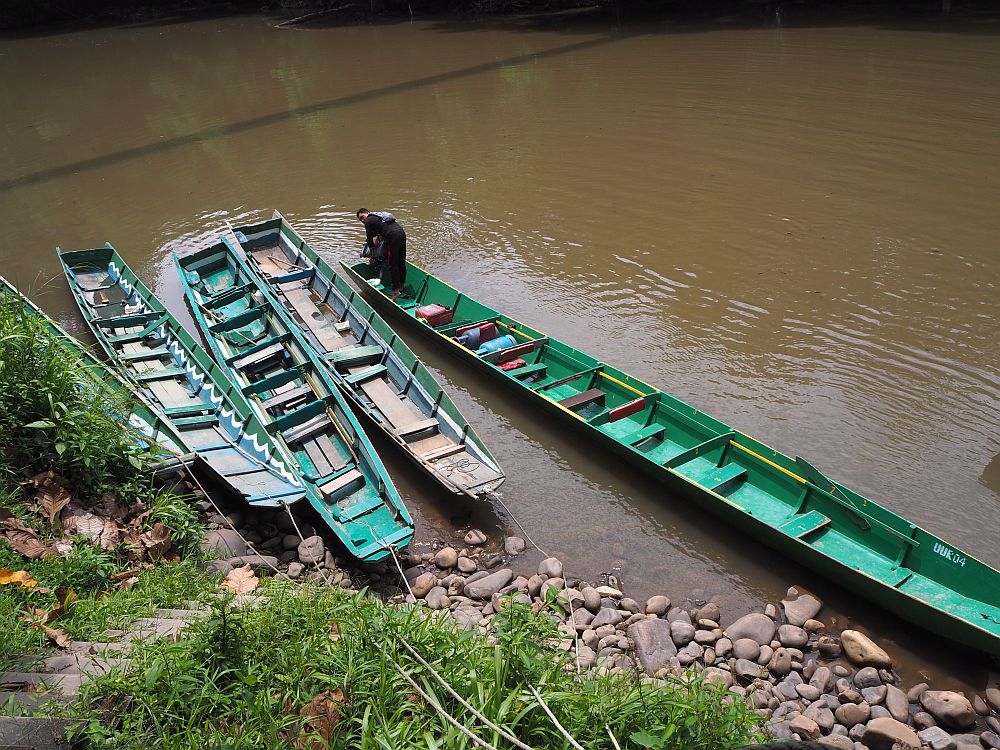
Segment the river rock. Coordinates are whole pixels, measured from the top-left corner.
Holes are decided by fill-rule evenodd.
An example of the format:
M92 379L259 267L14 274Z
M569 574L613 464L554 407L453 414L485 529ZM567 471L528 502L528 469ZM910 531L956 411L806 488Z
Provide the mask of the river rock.
M748 638L760 645L768 644L774 636L776 628L774 621L765 615L758 613L751 613L740 618L730 625L725 631L725 635L735 642L739 639Z
M744 684L748 684L759 677L764 677L767 671L760 665L753 661L741 658L735 660L733 667L734 673Z
M621 614L616 609L610 608L602 608L593 619L589 625L595 629L603 625L616 625L622 622L623 618Z
M477 563L469 557L459 557L457 561L457 567L460 572L464 574L470 574L476 572L478 569Z
M233 570L233 566L227 559L217 559L206 562L206 569L208 573L214 574L216 573L225 575Z
M778 639L782 646L793 648L803 648L808 642L808 635L804 629L795 625L785 624L778 627Z
M823 657L827 659L834 659L840 656L842 649L840 642L834 637L827 635L821 635L818 640L816 645L818 650Z
M826 629L826 625L821 621L814 619L808 619L801 627L809 633L823 633Z
M987 703L991 706L994 711L1000 712L1000 689L994 688L990 688L985 691L985 698Z
M817 739L820 734L820 728L816 722L803 715L799 715L789 721L789 729L794 733L798 734L800 738L807 741L811 741Z
M711 621L716 624L720 622L721 614L720 609L717 603L713 602L709 602L696 611L696 619L706 619Z
M991 748L994 750L1000 750L1000 736L991 731L987 731L982 733L979 737L981 744L985 747Z
M906 725L891 718L877 718L868 722L862 737L862 743L872 750L919 750L921 743L920 739L914 731Z
M733 686L733 676L731 672L717 667L708 667L702 672L705 682L712 682L720 685L727 690Z
M925 711L917 711L912 717L912 723L918 730L936 726L936 722L933 716Z
M287 573L288 577L293 580L298 579L303 574L305 567L301 562L291 562L288 564Z
M696 632L694 627L690 622L686 622L682 620L679 620L668 623L672 641L678 646L682 646L692 641Z
M1000 720L996 717L991 715L986 718L986 723L990 730L999 735L1000 735Z
M825 692L830 684L831 677L831 673L829 668L825 666L817 667L809 679L809 684L815 687L821 692Z
M539 575L543 575L552 578L561 578L563 575L563 564L558 558L550 557L543 560L539 563L537 571Z
M314 535L306 538L298 545L298 557L301 562L308 565L313 564L318 564L324 561L325 553L325 547L322 538L318 535Z
M988 716L990 713L990 708L982 697L978 695L975 695L972 700L973 709L980 716Z
M907 692L907 698L909 702L919 702L920 697L925 691L929 689L929 685L925 682L921 682L909 688Z
M769 671L777 676L783 676L787 674L791 671L791 655L785 648L781 647L775 650L771 659L768 665Z
M728 638L723 637L717 640L714 648L718 656L724 658L728 657L732 651L733 645L732 641Z
M437 552L434 557L434 563L438 568L445 569L453 568L457 564L458 556L458 551L452 547L446 546Z
M485 544L488 540L487 535L481 530L477 528L470 529L464 536L463 539L464 544L471 546L477 546Z
M201 545L202 550L208 555L215 555L222 558L238 557L247 554L248 549L246 544L237 532L230 529L221 529L207 532Z
M476 627L482 621L483 617L481 610L473 606L464 605L452 610L452 616L464 630L470 630Z
M590 627L595 618L594 614L585 609L575 609L569 621L572 626L578 631L582 631ZM591 628L597 631L600 637L601 637L599 628ZM614 633L613 626L607 626Z
M885 704L892 717L898 721L906 723L908 717L908 702L905 693L900 689L892 685L887 685L886 688Z
M624 597L619 600L617 608L628 612L632 614L639 613L640 611L640 604L630 597Z
M760 653L757 660L758 663L766 666L770 661L773 655L774 649L768 645L764 645L760 647Z
M583 597L583 606L588 610L595 614L600 610L601 604L601 597L594 587L588 586L582 589L581 593Z
M664 615L670 607L671 602L667 596L657 595L649 598L646 603L645 610L646 613L660 617Z
M250 554L235 558L231 558L230 561L234 568L240 567L244 565L250 565L253 571L258 574L264 574L269 575L275 572L278 562L277 557L269 555L259 555Z
M735 658L756 661L760 655L761 648L757 641L748 638L733 639L733 654Z
M671 625L665 621L658 619L645 619L634 623L627 629L627 635L631 639L636 657L646 674L652 675L669 664L670 659L677 656L677 649L671 637Z
M955 750L956 744L949 733L937 726L933 726L918 731L917 734L922 743L928 746L932 750Z
M934 717L939 724L958 729L964 729L975 725L976 715L970 701L962 694L951 691L938 691L926 690L920 697L920 705Z
M435 586L425 595L425 600L429 608L433 610L446 609L450 604L447 595L447 589L442 586Z
M805 590L800 591L797 587L790 587L787 593L787 598L781 601L787 622L796 626L803 626L806 621L815 617L822 607L822 601Z
M878 685L878 686L862 688L861 692L862 698L872 706L882 704L885 698L887 691L887 686L883 685Z
M860 666L869 666L891 668L891 659L888 654L863 633L855 630L846 630L841 633L841 643L846 654L851 661Z
M580 669L583 670L591 669L595 664L597 660L597 653L591 648L584 644L581 644L579 648L579 654L578 656Z
M801 683L795 687L797 694L808 701L815 701L820 697L821 693L819 689L807 683Z
M301 540L297 534L285 534L281 540L281 545L284 550L296 550Z
M877 718L892 718L890 713L884 706L880 705L871 705L870 710L870 715L872 719Z
M423 599L431 589L438 585L438 578L432 573L426 572L419 575L410 585L411 590L414 596L419 599Z
M501 589L510 583L513 578L513 574L512 570L506 568L497 571L475 581L471 576L465 587L465 595L472 599L481 600L488 600Z
M866 667L861 669L854 675L853 679L854 685L860 689L881 685L881 680L879 676L878 670L873 667Z
M827 736L821 737L817 740L818 744L838 750L853 750L854 746L854 742L846 736L832 734Z
M857 724L864 724L868 722L870 718L870 706L866 703L845 703L837 708L834 713L837 722L847 727L852 727Z
M521 554L526 548L525 540L520 537L515 536L505 537L504 544L504 550L507 555L513 556Z

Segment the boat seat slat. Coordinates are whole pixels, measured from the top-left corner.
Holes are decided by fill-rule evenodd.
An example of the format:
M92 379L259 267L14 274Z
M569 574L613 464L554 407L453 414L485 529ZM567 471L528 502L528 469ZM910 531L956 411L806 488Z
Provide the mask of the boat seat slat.
M333 472L333 466L327 459L315 440L306 440L302 442L302 446L313 465L315 470L316 476L324 476Z
M118 354L118 358L124 362L138 362L163 358L171 354L166 348L161 347L157 348L145 348L135 351Z
M717 491L725 486L733 483L745 478L747 474L746 468L734 462L731 462L713 470L706 475L698 479L699 483L713 491Z
M377 345L346 348L327 353L325 359L339 369L344 369L355 366L379 363L385 354L382 347Z
M799 514L782 524L779 528L781 531L797 539L801 539L825 527L831 523L830 518L815 510L811 510L803 514Z
M304 384L299 386L272 396L261 402L261 407L268 411L279 407L288 408L293 403L314 393L310 384Z
M433 462L465 451L466 445L459 443L454 443L425 453L421 456L425 461Z
M196 402L189 404L164 408L163 410L166 415L173 417L178 417L193 416L198 414L210 412L214 413L216 410L216 405L203 402Z
M289 444L299 442L330 426L330 421L328 416L325 412L301 424L291 428L282 434L283 439Z
M342 509L339 514L343 521L353 521L383 506L384 502L379 496L375 495L356 502Z
M567 409L574 410L580 409L592 403L604 404L606 393L598 389L590 389L566 398L559 399L558 403Z
M250 371L258 369L271 360L280 356L286 351L282 343L278 342L252 353L234 360L231 365L234 370L241 370Z
M529 376L537 375L539 377L544 377L547 371L547 365L543 363L536 363L512 370L507 371L510 376L519 380L523 380Z
M165 367L165 368L150 370L143 372L133 374L134 379L138 382L145 383L160 380L168 380L186 376L186 370L181 367Z
M382 364L377 364L355 373L345 376L344 381L353 386L375 378L379 378L383 375L387 373L387 367Z
M649 439L662 437L666 431L664 425L654 424L645 427L625 437L622 442L634 448L641 443Z
M324 484L317 486L323 496L329 499L334 497L350 484L359 480L364 480L364 475L355 468L341 474Z
M124 334L108 337L107 342L112 345L132 343L144 340L153 335L157 329L167 321L167 317L164 316L152 322L142 330Z
M395 431L397 436L404 437L422 432L439 426L438 420L430 418L399 426Z
M157 312L142 313L118 316L94 320L96 327L109 329L116 328L125 328L137 326L144 326L160 318L162 314Z
M345 451L331 440L328 434L321 434L315 437L316 442L332 466L332 471L339 471L348 464L348 457Z
M189 429L201 428L218 424L218 416L214 413L186 417L176 418L172 420L175 425L182 430Z

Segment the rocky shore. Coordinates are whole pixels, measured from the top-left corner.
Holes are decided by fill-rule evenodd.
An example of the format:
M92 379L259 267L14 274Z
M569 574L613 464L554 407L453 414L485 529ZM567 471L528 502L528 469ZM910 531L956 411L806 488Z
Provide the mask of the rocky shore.
M767 731L776 738L808 740L843 750L881 750L929 748L933 750L1000 750L1000 675L991 675L991 688L971 698L959 692L936 690L926 683L902 686L890 654L858 630L833 631L819 618L823 604L814 594L792 587L778 606L769 603L762 612L724 616L714 601L689 609L675 607L667 596L658 595L641 602L628 597L613 578L596 586L564 574L563 564L554 556L540 561L533 576L517 575L511 561L527 549L524 539L508 536L497 551L491 551L488 536L475 528L465 534L462 545L437 544L428 552L404 551L400 558L405 584L392 561L357 567L333 555L320 535L304 519L293 520L286 511L220 514L207 502L201 506L210 529L203 546L213 559L209 568L223 573L246 564L260 572L351 588L365 587L391 601L417 603L451 617L465 629L482 628L508 601L518 602L556 619L563 638L559 643L581 670L616 672L640 670L649 679L694 673L723 686L734 700L745 701L765 718Z

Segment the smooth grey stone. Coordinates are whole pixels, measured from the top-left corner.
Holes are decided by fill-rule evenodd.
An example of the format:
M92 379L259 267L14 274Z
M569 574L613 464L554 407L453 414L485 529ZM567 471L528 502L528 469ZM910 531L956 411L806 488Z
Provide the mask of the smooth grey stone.
M847 727L852 727L858 724L864 724L868 722L870 718L870 708L868 704L864 703L845 703L836 709L835 713L835 717L837 721Z
M978 715L984 717L990 715L990 708L982 697L976 694L972 699L973 708Z
M925 682L921 682L908 689L907 694L907 698L909 702L919 702L920 697L925 691L929 689L929 685Z
M820 696L820 691L815 687L811 685L803 683L796 686L796 690L801 697L810 701L816 701Z
M865 667L857 672L852 680L857 688L866 688L881 685L882 683L876 668L872 667Z
M986 747L992 748L995 750L1000 750L1000 736L991 731L984 731L979 738L981 743Z
M748 638L740 638L732 641L733 645L732 651L735 658L756 661L760 655L761 647L756 641Z
M862 689L861 692L862 697L865 701L874 706L882 703L884 700L887 693L887 687L883 685L879 685L874 687L867 687Z
M870 710L872 719L877 718L892 718L890 713L884 706L878 705L873 705Z
M290 579L294 580L298 578L303 574L305 567L301 562L289 562L287 570L287 574Z
M853 750L855 744L846 736L842 736L838 734L830 734L817 740L818 744L833 748L836 750Z
M581 644L579 648L579 665L582 670L587 670L592 668L596 662L597 658L597 654L593 649L593 648L585 644Z
M467 605L463 605L451 611L452 616L464 630L470 630L476 627L483 619L483 614L479 608Z
M460 572L464 574L470 574L475 572L478 570L478 566L474 559L466 557L459 557L457 561L457 567Z
M670 624L663 620L657 619L644 619L629 626L627 633L633 644L634 651L640 665L647 674L655 674L658 670L667 666L672 658L677 656L677 649L670 635Z
M781 601L786 620L792 625L801 626L808 620L814 618L822 607L822 601L807 591L801 590L796 587L791 587L788 591L787 597Z
M230 561L234 567L239 567L243 565L250 565L252 570L256 573L260 574L269 575L273 573L278 564L278 557L267 555L245 555L239 558L232 558Z
M801 715L790 720L789 725L789 729L794 733L799 735L801 739L808 741L816 740L820 735L820 730L817 723L807 717Z
M846 630L841 633L841 644L848 658L855 664L862 666L873 666L879 668L891 668L891 659L887 653L866 635L857 630Z
M318 564L323 562L326 550L322 538L317 535L313 535L304 539L298 546L298 556L300 561L305 564Z
M485 600L489 600L492 596L509 583L513 577L513 572L509 569L502 569L483 578L473 580L474 576L470 577L465 586L465 595L472 599Z
M679 646L687 645L694 637L696 632L694 626L689 622L681 620L676 620L669 623L671 637L674 643Z
M595 628L605 625L616 625L622 622L623 618L617 609L602 608L593 619L590 625Z
M712 682L721 685L724 689L729 689L733 687L733 676L731 672L715 667L708 667L702 672L705 682Z
M282 537L281 542L282 547L286 550L297 550L298 546L301 541L297 534L287 534Z
M726 636L735 641L741 638L749 638L761 645L768 644L774 636L776 629L774 621L765 615L758 613L751 613L740 618L730 625L725 631Z
M633 614L641 611L639 603L633 599L628 597L624 597L619 600L617 608Z
M668 611L666 615L667 622L682 621L693 625L693 621L690 616L690 615L686 610L674 608Z
M696 630L694 634L694 640L702 646L709 646L715 643L718 637L711 630Z
M592 613L585 609L575 609L570 620L573 627L579 632L591 627L595 617ZM598 627L597 632L601 632Z
M819 726L822 732L825 734L829 733L835 725L835 718L833 712L828 708L820 703L811 703L802 714L814 720ZM812 690L815 690L810 686L803 684L796 687Z
M550 578L561 578L563 575L563 564L558 558L550 557L543 560L539 563L537 571L539 575L544 575Z
M908 703L905 692L893 685L886 685L885 705L891 716L898 721L906 723L908 719Z
M918 731L917 734L922 743L926 744L932 750L954 750L956 744L949 733L937 726L933 726Z
M876 718L868 722L861 740L871 750L919 750L921 742L916 733L908 726L891 718Z
M488 540L487 535L481 530L476 528L472 528L464 535L463 542L469 546L476 546L485 544Z
M208 555L216 555L220 558L238 557L247 554L248 550L245 543L238 533L230 529L220 529L206 533L200 548Z
M438 578L432 573L427 572L421 574L410 584L410 588L414 596L419 599L424 598L431 589L438 585Z
M772 648L768 645L763 645L757 660L758 663L765 666L769 664L774 652Z
M986 718L985 722L991 731L992 731L996 734L1000 735L1000 719L994 716L990 716Z
M928 728L936 726L936 722L932 715L924 711L918 711L913 715L912 720L913 725L917 728L920 729Z
M793 648L800 648L804 646L808 643L808 635L805 630L800 627L793 625L788 624L782 625L778 628L778 639L782 646Z
M778 648L774 653L768 665L769 670L774 674L778 676L783 676L787 674L791 671L791 657L788 651L783 648Z
M649 597L646 603L645 612L659 617L663 615L669 610L671 602L669 598L661 595Z
M513 556L521 554L526 548L525 540L519 537L513 536L509 537L506 537L504 543L505 554Z
M457 564L458 556L458 551L452 547L446 546L437 552L434 557L434 563L438 568L445 569L453 568Z
M227 574L233 570L233 565L227 560L211 560L206 565L207 572L214 574Z
M821 635L817 641L816 648L825 659L834 659L840 656L842 652L842 647L839 641L832 636L826 635Z
M1000 689L996 688L988 688L985 692L985 701L991 706L994 711L1000 712Z
M737 659L733 665L735 675L747 684L751 681L766 674L766 670L760 665L755 662L745 659Z
M825 692L830 684L831 677L831 673L828 667L824 666L818 666L809 679L809 684L815 687L821 692Z
M697 610L697 619L705 619L710 620L717 624L720 622L721 614L718 604L714 602L709 602L705 605Z
M428 592L424 598L429 608L433 610L446 609L451 605L447 595L447 590L442 586L436 586Z
M485 555L480 558L480 566L489 570L490 570L499 566L503 563L503 558L499 555Z
M581 593L583 597L583 606L591 612L596 614L599 610L601 606L601 597L594 587L587 586L582 589Z
M732 641L728 638L723 637L716 641L714 648L718 656L725 658L732 652L733 646Z
M971 703L963 694L952 691L944 691L926 690L920 697L920 705L935 718L938 724L957 729L965 729L974 726L976 721L976 714L972 707Z

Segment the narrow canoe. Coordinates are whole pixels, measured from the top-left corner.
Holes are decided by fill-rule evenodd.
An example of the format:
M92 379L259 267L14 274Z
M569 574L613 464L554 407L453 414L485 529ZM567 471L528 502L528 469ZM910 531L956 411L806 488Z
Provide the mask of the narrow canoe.
M207 353L136 276L110 244L100 248L71 251L56 250L72 292L86 322L105 352L120 366L142 395L162 411L180 435L187 448L193 451L225 482L227 488L255 507L270 507L293 504L305 497L305 491L275 452L267 433L237 389L233 387Z
M151 458L159 459L187 452L187 447L182 437L163 415L141 397L134 387L113 370L97 359L89 349L59 326L6 279L0 276L0 295L7 304L19 304L28 315L44 324L63 350L80 360L82 365L78 372L79 377L85 388L94 393L107 394L108 403L126 405L129 411L127 424L122 426L132 435L135 444L149 452Z
M343 265L350 277L385 309L412 322L471 365L488 372L608 446L683 495L840 584L936 634L1000 657L1000 572L826 476L801 457L793 459L757 441L672 396L468 297L428 272L409 263L405 292L394 302L372 281L368 264ZM492 324L508 346L478 355L455 339L470 327ZM434 303L453 310L450 323L434 328L416 318L417 308Z
M360 560L376 560L390 554L391 548L406 546L414 535L413 522L382 464L337 387L278 302L265 290L242 256L221 242L185 257L173 256L195 318L215 357L237 389L242 392L307 489L310 504L337 535L351 555Z
M495 459L431 373L394 332L344 279L329 267L278 212L271 221L240 227L223 235L223 239L235 252L240 252L290 314L343 393L369 422L400 447L417 466L451 493L476 497L498 488L505 478ZM361 351L370 361L350 362Z

